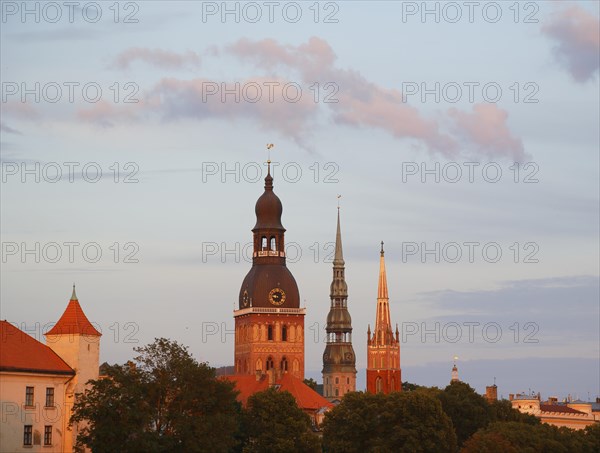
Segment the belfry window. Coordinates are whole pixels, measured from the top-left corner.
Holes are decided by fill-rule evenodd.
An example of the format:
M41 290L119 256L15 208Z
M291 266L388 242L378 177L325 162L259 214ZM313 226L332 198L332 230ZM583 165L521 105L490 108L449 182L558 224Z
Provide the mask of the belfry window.
M276 239L273 235L270 239L270 250L275 251L277 250L276 241Z
M267 237L265 237L263 236L261 240L261 250L263 250L263 251L267 249Z

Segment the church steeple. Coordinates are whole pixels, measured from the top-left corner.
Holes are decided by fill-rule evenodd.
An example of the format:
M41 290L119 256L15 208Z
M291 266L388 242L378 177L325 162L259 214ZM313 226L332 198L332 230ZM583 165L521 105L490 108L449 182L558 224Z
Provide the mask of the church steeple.
M383 244L384 246L383 240L381 243L380 259L377 302L376 320L375 329L375 334L377 342L381 344L388 344L392 333L389 305L389 300L385 262Z
M345 278L345 264L343 256L339 206L338 206L336 237L336 245L333 263L333 277L330 289L330 310L326 320L327 344L323 357L323 370L324 396L331 400L339 399L346 393L355 390L355 379L356 373L355 356L351 340L352 327L350 314L347 307L348 290Z
M397 326L395 336L392 330L391 323L387 279L383 244L382 240L381 245L378 283L375 328L371 336L370 326L368 331L367 384L367 391L375 393L382 392L401 391L400 348L399 334Z

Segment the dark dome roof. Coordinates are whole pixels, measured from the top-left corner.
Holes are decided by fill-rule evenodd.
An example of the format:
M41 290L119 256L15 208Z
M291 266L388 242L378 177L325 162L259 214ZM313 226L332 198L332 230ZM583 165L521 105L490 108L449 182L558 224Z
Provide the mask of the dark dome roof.
M300 308L300 298L297 283L288 268L283 265L271 264L262 264L260 265L254 265L247 274L240 289L239 298L239 309L250 307L289 308ZM285 292L285 302L279 306L274 306L269 300L269 293L275 288L279 288ZM244 295L245 291L251 299L244 303Z
M265 191L256 202L255 209L257 220L253 230L260 229L276 229L286 231L281 222L281 219L283 208L281 201L273 191L273 179L269 172L265 180Z

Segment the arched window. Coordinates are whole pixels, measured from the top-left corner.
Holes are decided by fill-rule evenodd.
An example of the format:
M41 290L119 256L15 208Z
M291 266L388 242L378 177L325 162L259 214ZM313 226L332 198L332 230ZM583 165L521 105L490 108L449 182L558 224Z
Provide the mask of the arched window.
M350 384L350 380L348 376L347 378L347 382L348 386Z
M267 371L273 368L273 360L271 356L270 355L267 359L266 364L266 369Z
M287 326L283 325L285 326L282 326L282 341L287 341Z
M268 325L267 330L267 339L270 341L274 340L273 339L273 327L272 325Z
M335 384L339 384L339 377L336 377L335 380Z
M287 372L288 368L288 363L286 358L284 356L281 361L281 363L280 367L283 372Z
M268 245L267 242L267 237L263 236L261 239L261 250L266 250Z
M376 382L376 393L381 393L383 390L383 384L382 379L381 377L377 377Z
M256 365L255 370L258 371L262 371L263 366L262 361L260 358L256 361Z
M273 235L270 239L270 250L275 251L277 250L276 241L276 239Z

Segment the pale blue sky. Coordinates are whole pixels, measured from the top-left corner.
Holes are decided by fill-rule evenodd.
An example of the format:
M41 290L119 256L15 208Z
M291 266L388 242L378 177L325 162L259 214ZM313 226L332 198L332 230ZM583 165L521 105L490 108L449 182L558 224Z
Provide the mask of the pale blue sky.
M214 327L233 330L232 310L249 263L234 254L205 256L212 246L242 249L251 239L255 202L262 192L262 178L254 183L252 169L266 160L265 144L273 142L275 190L283 202L287 244L296 243L303 255L289 264L307 308L306 375L320 379L323 338L320 334L329 306L330 265L325 258L335 232L336 196L342 194L342 228L360 387L364 382L366 328L374 318L380 240L385 240L392 320L406 329L426 327L453 336L451 322L462 326L463 338L456 342L408 334L401 350L404 379L443 387L449 380L452 356L459 355L461 375L480 391L496 377L503 395L533 388L547 394L599 395L599 222L599 136L597 36L598 3L536 2L535 23L523 23L523 9L516 24L509 2L500 2L503 18L492 24L476 11L473 23L402 17L402 10L422 2L321 2L319 23L314 22L309 2L301 3L303 18L295 25L279 16L253 24L210 16L203 23L201 2L137 2L136 23L115 23L107 2L100 22L88 23L77 8L71 24L66 10L58 23L47 23L40 3L40 23L31 16L7 15L1 24L2 126L2 318L31 327L56 321L65 308L73 281L87 316L102 328L101 361L122 362L133 355L127 335L143 344L161 335L182 341L198 359L216 366L232 364L233 335L206 335ZM301 102L257 102L202 102L198 86L251 81L295 82L303 89ZM97 243L104 254L96 264L84 260L79 248L71 264L62 245L63 258L54 263L20 255L21 247L69 242ZM409 84L480 84L471 103L466 91L457 103L410 95L404 104L396 97ZM442 246L458 242L464 257L455 263L403 256L411 245ZM464 169L457 183L402 174L411 164ZM57 103L47 102L54 92L40 93L40 102L11 93L12 88L31 87L55 82L65 89ZM85 102L78 87L72 104L64 83L96 83L103 89L100 103ZM313 102L313 83L336 83L338 103ZM105 175L97 184L84 180L80 168L93 162ZM498 243L503 256L494 264L481 255L482 244ZM486 341L481 326L496 322L503 331L498 343ZM498 103L485 102L480 87L489 83L502 88ZM487 182L480 169L492 163L503 171L498 183ZM37 163L47 171L38 183L18 167ZM133 183L113 182L113 163L117 161L121 178L136 170ZM246 174L212 174L213 165L235 169L236 163ZM535 323L537 343L524 342L526 323ZM74 181L69 183L64 162L78 162ZM537 368L557 368L539 381L531 377ZM469 263L465 242L482 243ZM479 322L472 344L464 322ZM54 162L65 172L63 179L52 184ZM511 169L516 155L522 166L517 184ZM135 87L138 104L120 102ZM467 178L467 164L478 162L472 184ZM324 13L335 11L336 23L322 23ZM137 245L136 263L122 262ZM121 90L118 104L113 99L115 82ZM114 263L114 244L119 242L120 258ZM535 171L536 184L522 182ZM528 251L539 262L524 263ZM20 248L14 256L8 253L13 243ZM514 102L515 82L519 88L519 102ZM522 102L530 93L537 103ZM581 373L570 373L575 362ZM515 242L520 252L515 264Z

